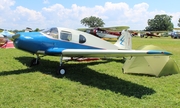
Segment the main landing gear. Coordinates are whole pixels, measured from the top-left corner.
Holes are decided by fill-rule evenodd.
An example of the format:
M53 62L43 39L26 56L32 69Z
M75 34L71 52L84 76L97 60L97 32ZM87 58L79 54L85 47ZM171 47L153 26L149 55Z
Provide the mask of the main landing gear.
M30 67L37 65L39 65L39 62L40 58L38 54L36 54L36 58L32 59L30 65Z
M63 61L62 63L63 59L63 55L61 55L60 60L60 64L56 71L57 74L62 76L66 74L66 70L65 69L62 65L63 65ZM40 61L39 63L40 57L37 53L36 55L36 58L35 58L31 60L30 67L37 65L39 65Z
M62 60L63 60L63 56L61 54L60 60L60 64L57 70L57 74L60 75L65 75L66 74L66 70L65 69L62 65L63 65Z

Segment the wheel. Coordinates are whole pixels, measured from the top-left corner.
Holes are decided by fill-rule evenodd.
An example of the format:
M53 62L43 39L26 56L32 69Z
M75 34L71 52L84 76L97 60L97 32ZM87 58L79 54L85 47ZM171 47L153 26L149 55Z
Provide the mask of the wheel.
M38 59L36 63L36 59L34 59L32 60L31 61L30 67L34 66L39 64L39 60Z
M57 70L57 74L60 75L65 75L66 74L66 70L62 67L59 67Z

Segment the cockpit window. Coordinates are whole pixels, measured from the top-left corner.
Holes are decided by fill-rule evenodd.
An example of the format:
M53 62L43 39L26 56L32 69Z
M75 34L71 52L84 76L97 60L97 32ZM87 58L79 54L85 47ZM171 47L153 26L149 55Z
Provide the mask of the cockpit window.
M86 42L86 38L82 35L79 35L79 43L85 43Z
M58 39L58 29L56 28L49 28L51 29L47 29L42 32L52 37L53 38Z
M68 41L71 41L72 39L72 34L71 33L66 31L62 31L60 34L60 39Z

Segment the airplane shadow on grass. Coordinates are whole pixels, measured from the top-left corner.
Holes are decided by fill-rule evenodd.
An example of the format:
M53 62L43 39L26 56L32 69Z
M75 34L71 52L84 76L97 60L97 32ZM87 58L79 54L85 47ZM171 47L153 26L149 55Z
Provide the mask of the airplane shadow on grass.
M140 99L145 95L150 95L155 93L156 92L152 89L129 81L126 81L117 77L108 75L103 73L100 73L87 67L88 66L96 65L102 63L106 63L110 61L106 60L104 61L100 61L84 63L79 63L79 62L64 64L64 65L66 69L67 73L64 77L72 81L79 82L84 85L85 85L98 88L102 90L109 90L113 92L122 94L123 95L131 97L132 96ZM43 73L44 74L52 75L53 77L60 78L56 73L57 65L58 67L59 63L58 61L52 61L44 59L41 59L40 62L39 66L35 66L30 68L19 70L10 71L6 72L1 72L0 75L1 76L11 75L16 74L20 74L31 73L37 71L39 71ZM31 57L18 57L14 59L16 59L24 65L28 66L33 58ZM119 60L121 61L116 61L120 63L123 61Z

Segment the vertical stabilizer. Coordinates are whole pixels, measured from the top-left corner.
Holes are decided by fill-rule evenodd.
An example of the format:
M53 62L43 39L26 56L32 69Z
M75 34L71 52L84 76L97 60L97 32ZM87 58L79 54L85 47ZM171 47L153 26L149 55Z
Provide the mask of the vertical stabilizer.
M132 38L130 33L126 30L123 30L121 33L121 35L117 41L114 45L115 45L119 48L117 49L128 49L128 50L132 48L132 44L131 39Z

